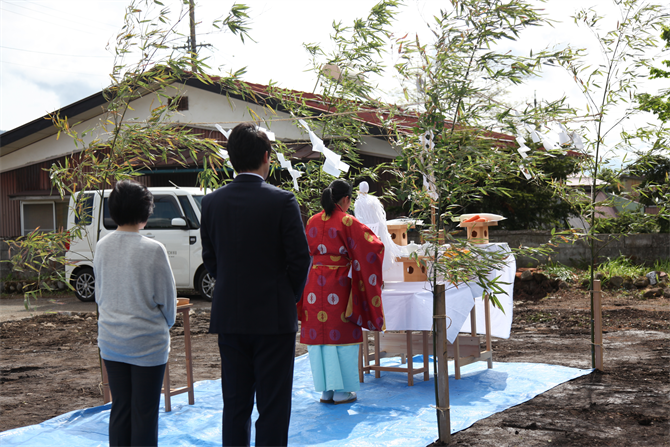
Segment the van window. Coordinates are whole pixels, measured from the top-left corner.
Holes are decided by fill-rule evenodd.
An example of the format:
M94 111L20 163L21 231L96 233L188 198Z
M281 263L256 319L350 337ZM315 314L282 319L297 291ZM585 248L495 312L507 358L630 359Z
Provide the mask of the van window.
M103 223L105 228L109 230L115 230L117 227L117 225L111 217L109 210L108 202L108 198L104 199L103 219Z
M154 208L153 213L150 217L144 229L169 229L173 228L171 222L173 218L182 218L184 217L179 206L173 196L164 196L154 195ZM104 225L107 230L114 230L118 227L109 214L108 199L104 198Z
M178 196L179 202L187 218L189 228L194 229L199 229L199 221L187 196Z
M91 218L94 196L94 194L90 193L81 193L76 197L75 210L75 225L90 225L92 220Z
M169 229L173 228L171 222L173 218L182 218L184 217L177 202L173 196L164 196L154 195L154 210L152 215L150 216L145 229Z
M198 207L199 211L202 211L202 200L204 196L202 195L194 195L192 196L196 203Z

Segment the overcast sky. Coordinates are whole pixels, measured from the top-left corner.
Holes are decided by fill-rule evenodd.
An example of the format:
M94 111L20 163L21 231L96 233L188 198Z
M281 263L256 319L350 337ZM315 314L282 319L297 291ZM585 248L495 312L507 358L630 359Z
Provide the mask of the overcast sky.
M0 130L10 130L99 91L107 85L114 59L112 55L114 37L122 25L124 13L130 0L0 0L0 107ZM304 71L309 67L309 59L302 43L320 42L327 45L333 20L351 24L354 18L366 16L376 1L364 0L341 0L333 1L311 0L239 0L251 7L251 36L256 42L248 41L244 44L229 33L216 32L208 23L226 14L233 2L226 0L199 0L195 19L202 23L198 28L197 43L208 43L213 46L202 50L200 54L210 56L209 64L214 75L247 66L246 81L266 84L271 80L283 87L312 92L316 81L313 73ZM584 27L577 27L569 17L579 8L594 5L614 23L619 13L609 0L552 0L543 6L551 18L560 22L554 28L544 27L527 31L518 43L508 43L510 49L527 54L530 49L540 50L548 46L569 44L597 51L596 42ZM584 104L582 95L569 75L559 69L547 68L541 79L536 79L514 92L514 101L531 101L535 94L539 100L552 100L565 93L576 107ZM407 0L400 11L394 33L399 37L409 33L419 33L426 42L430 37L425 25L439 9L449 7L450 1L429 1ZM175 12L180 9L181 0L162 0ZM390 92L396 85L389 81L380 86ZM659 88L659 82L649 84L651 91ZM185 21L182 31L186 34L188 25Z

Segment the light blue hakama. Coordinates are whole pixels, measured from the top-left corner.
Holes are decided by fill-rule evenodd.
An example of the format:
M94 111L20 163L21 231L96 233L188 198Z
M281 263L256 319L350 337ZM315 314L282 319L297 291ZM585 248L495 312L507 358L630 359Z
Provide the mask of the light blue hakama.
M316 391L329 391L329 390L346 392L351 391L358 391L360 388L358 373L358 366L359 344L341 346L331 345L308 345L309 358L314 385Z

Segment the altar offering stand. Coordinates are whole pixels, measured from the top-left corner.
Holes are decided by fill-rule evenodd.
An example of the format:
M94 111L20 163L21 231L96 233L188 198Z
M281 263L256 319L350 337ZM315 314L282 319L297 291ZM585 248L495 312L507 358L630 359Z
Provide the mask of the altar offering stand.
M422 368L414 368L413 358L414 352L422 352L423 358L428 358L429 352L428 331L419 331L406 330L393 334L384 334L377 331L364 331L363 342L359 351L359 382L364 383L364 374L374 371L376 379L381 377L381 370L408 373L408 386L413 386L414 375L423 373L424 381L429 381L429 363L424 361ZM404 343L401 357L403 365L407 360L407 367L401 367L381 366L380 359L380 336L392 335L402 341L398 343ZM427 277L426 261L421 259L418 266L414 259L402 257L396 259L403 264L404 281L426 281ZM407 224L388 224L387 227L392 239L397 245L404 246L408 245L407 230ZM372 332L375 347L374 358L374 364L370 365L369 340L369 333ZM420 339L413 338L413 332L419 332L421 335Z
M413 368L412 356L415 352L423 352L424 359L428 359L428 353L432 353L432 341L428 336L431 332L432 318L421 324L421 339L413 338L411 330L400 331L400 333L385 333L373 332L375 350L374 357L374 364L370 366L370 358L368 340L368 332L365 332L364 342L361 347L359 359L359 379L362 383L364 373L375 371L375 378L380 378L380 371L391 371L408 373L408 386L413 386L413 375L424 372L424 380L428 380L428 362L424 362L424 368ZM477 319L474 298L470 293L472 304L470 311L470 334L457 334L452 344L447 340L447 356L454 359L455 379L461 379L460 367L485 360L489 369L493 367L492 356L490 301L486 293L483 298L484 322L485 329L484 336L485 350L481 349L482 339L477 333ZM462 223L462 226L467 228L469 241L479 244L487 244L489 234L488 227L497 225L497 220L504 219L501 215L481 214L489 219L484 222ZM417 288L421 289L420 282L427 281L425 261L419 259L419 266L416 260L409 258L397 258L403 265L403 282L417 282ZM384 367L380 365L380 358L385 354L400 355L403 365L407 355L407 367ZM402 242L407 240L401 233L407 229L399 226L398 228L389 227L389 231L396 232L394 240ZM409 299L414 296L410 292ZM461 217L466 219L469 215ZM430 313L432 317L432 307Z
M414 354L421 353L426 360L433 352L431 332L432 321L432 299L427 307L423 309L417 306L416 312L430 311L430 313L421 325L408 324L400 327L407 327L414 326L414 330L403 330L396 332L372 332L374 347L374 354L370 354L368 342L370 332L365 331L361 354L359 372L359 380L363 382L363 374L374 371L376 379L380 377L380 371L390 371L408 373L408 386L413 386L413 376L424 372L424 380L428 380L428 366L426 361L422 368L414 368L412 358ZM460 380L461 374L460 368L471 363L486 361L489 369L493 367L492 358L490 305L488 297L485 297L484 305L485 335L478 335L476 323L476 308L474 304L474 299L466 286L462 284L460 294L467 294L468 303L471 307L469 312L470 320L470 334L460 333L456 335L452 344L446 339L447 357L454 358L455 378ZM380 366L381 357L400 355L402 365L407 361L407 367ZM420 299L409 292L406 298L411 301ZM452 318L447 314L448 327ZM423 283L416 282L417 288L422 287ZM480 349L484 338L485 349ZM420 333L421 337L416 337L415 331ZM463 318L457 324L462 324L466 317ZM374 364L370 364L371 358L374 359ZM452 293L452 299L463 299L454 297ZM455 320L457 315L451 315ZM450 289L451 294L455 289Z

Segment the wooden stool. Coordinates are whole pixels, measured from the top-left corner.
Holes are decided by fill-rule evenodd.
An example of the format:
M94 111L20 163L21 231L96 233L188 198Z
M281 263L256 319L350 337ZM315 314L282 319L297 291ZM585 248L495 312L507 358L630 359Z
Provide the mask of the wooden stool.
M170 377L169 370L170 362L167 363L164 376L163 385L163 390L165 405L165 412L171 412L171 397L183 393L188 392L188 399L189 405L194 405L194 396L193 375L191 349L190 328L190 310L193 304L187 304L177 307L177 312L183 314L183 322L184 336L187 385L183 387L172 389L170 385Z
M423 373L424 382L429 380L429 362L428 337L429 331L419 331L421 334L421 340L413 339L412 332L408 330L403 333L394 334L382 333L381 336L388 338L393 338L404 344L402 351L406 353L407 367L389 367L381 366L380 332L372 331L375 346L374 359L374 365L370 365L370 356L368 346L368 335L371 331L364 331L363 343L359 349L359 382L364 382L363 374L374 370L375 374L375 378L380 378L380 371L389 371L406 373L408 376L408 386L413 386L414 382L414 375ZM414 348L422 351L424 361L422 368L414 368L413 360ZM420 345L414 346L417 341Z

